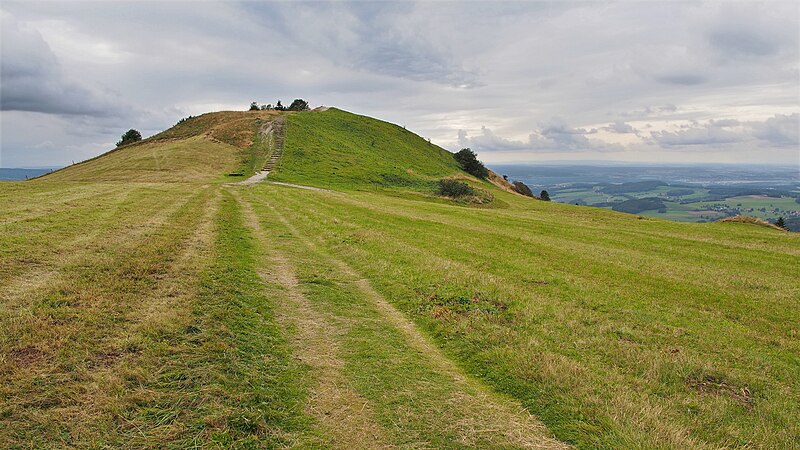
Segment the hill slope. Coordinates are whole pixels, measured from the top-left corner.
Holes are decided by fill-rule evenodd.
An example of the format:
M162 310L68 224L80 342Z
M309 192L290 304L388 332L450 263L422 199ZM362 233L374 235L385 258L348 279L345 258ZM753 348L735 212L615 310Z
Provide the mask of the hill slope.
M242 172L245 176L259 169L266 157L258 139L258 129L262 124L271 120L279 113L271 111L252 112L224 112L210 113L188 119L165 131L138 143L118 148L100 156L55 172L41 179L48 181L107 181L162 182L218 181L228 172Z
M341 111L286 114L286 149L271 179L329 188L312 191L262 182L251 186L227 184L229 171L254 172L270 153L256 133L275 112L213 113L189 120L152 138L32 182L3 183L0 198L0 382L0 447L273 448L564 448L564 442L582 448L800 448L800 335L799 236L770 228L731 223L682 224L592 208L533 201L481 183L504 208L484 209L418 195L439 177L464 176L447 153L394 125Z
M287 133L284 153L275 173L269 177L273 180L327 187L349 188L398 187L416 190L430 190L433 182L442 177L463 174L451 153L426 141L417 135L399 126L368 117L331 108L323 112L292 114L287 117Z

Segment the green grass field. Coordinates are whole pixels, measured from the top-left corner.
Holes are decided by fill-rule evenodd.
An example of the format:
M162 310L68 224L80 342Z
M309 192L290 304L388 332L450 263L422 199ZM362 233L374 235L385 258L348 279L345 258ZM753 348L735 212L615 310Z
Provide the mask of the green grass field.
M0 402L0 448L566 448L800 448L800 286L797 282L800 244L796 234L739 223L689 224L535 200L508 193L484 182L469 181L494 195L490 205L471 206L434 196L431 182L445 176L463 176L445 153L401 128L338 110L287 115L285 154L271 180L327 188L315 191L272 184L231 185L230 171L257 169L267 152L258 138L243 139L271 117L248 113L202 116L202 123L169 130L163 140L150 140L33 181L0 183Z
M730 216L727 212L718 210L723 207L735 215L745 215L773 221L782 216L786 218L800 214L800 206L794 198L788 197L777 198L764 196L750 196L732 197L718 201L702 201L708 194L708 189L698 188L690 188L695 192L678 197L669 197L666 193L677 188L669 186L662 186L648 191L628 193L626 195L632 198L642 198L651 197L662 198L667 212L659 212L655 210L642 211L638 215L683 222L705 222L717 220ZM626 200L626 196L605 194L598 188L592 189L580 188L568 189L555 189L551 195L553 200L562 203L571 204L581 201L589 205L608 202L621 202ZM681 203L692 200L700 200L695 202ZM679 189L691 190L686 188Z

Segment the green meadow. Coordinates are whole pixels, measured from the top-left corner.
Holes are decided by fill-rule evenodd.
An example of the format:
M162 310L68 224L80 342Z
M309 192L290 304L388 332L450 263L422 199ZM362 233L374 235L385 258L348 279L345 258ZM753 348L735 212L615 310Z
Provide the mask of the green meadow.
M155 137L32 181L0 183L0 421L0 448L771 448L800 448L800 283L800 241L797 234L740 223L682 223L521 197L465 174L446 151L398 126L333 109L322 112L287 113L284 152L269 180L252 185L233 184L260 167L272 151L258 131L276 113L216 113L191 119ZM473 204L435 195L437 180L458 177L490 195L491 203Z

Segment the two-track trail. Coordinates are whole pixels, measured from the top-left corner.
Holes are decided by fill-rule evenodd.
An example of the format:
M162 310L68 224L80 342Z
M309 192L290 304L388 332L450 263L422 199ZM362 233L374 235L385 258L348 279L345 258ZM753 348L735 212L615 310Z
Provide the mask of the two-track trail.
M449 359L409 320L376 291L366 279L344 261L327 252L310 236L305 236L273 206L274 198L239 189L232 191L240 205L245 223L257 240L261 257L258 270L265 282L279 284L285 292L284 301L276 306L279 319L291 337L296 357L309 367L313 381L305 408L320 424L334 447L383 448L440 448L444 447L503 448L567 448L550 436L548 430L516 402L496 394L466 375Z

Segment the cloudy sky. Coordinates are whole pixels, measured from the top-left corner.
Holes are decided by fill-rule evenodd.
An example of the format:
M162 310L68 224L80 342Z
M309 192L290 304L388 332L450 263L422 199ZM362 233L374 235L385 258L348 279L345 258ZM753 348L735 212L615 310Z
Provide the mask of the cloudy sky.
M112 148L123 132L134 127L147 136L166 128L184 116L225 109L245 109L250 102L271 103L303 97L313 105L330 105L401 124L451 151L470 146L486 162L574 160L613 161L767 163L800 167L800 61L800 10L796 2L491 2L270 3L258 2L19 2L1 1L2 46L0 167L58 166L90 157Z

